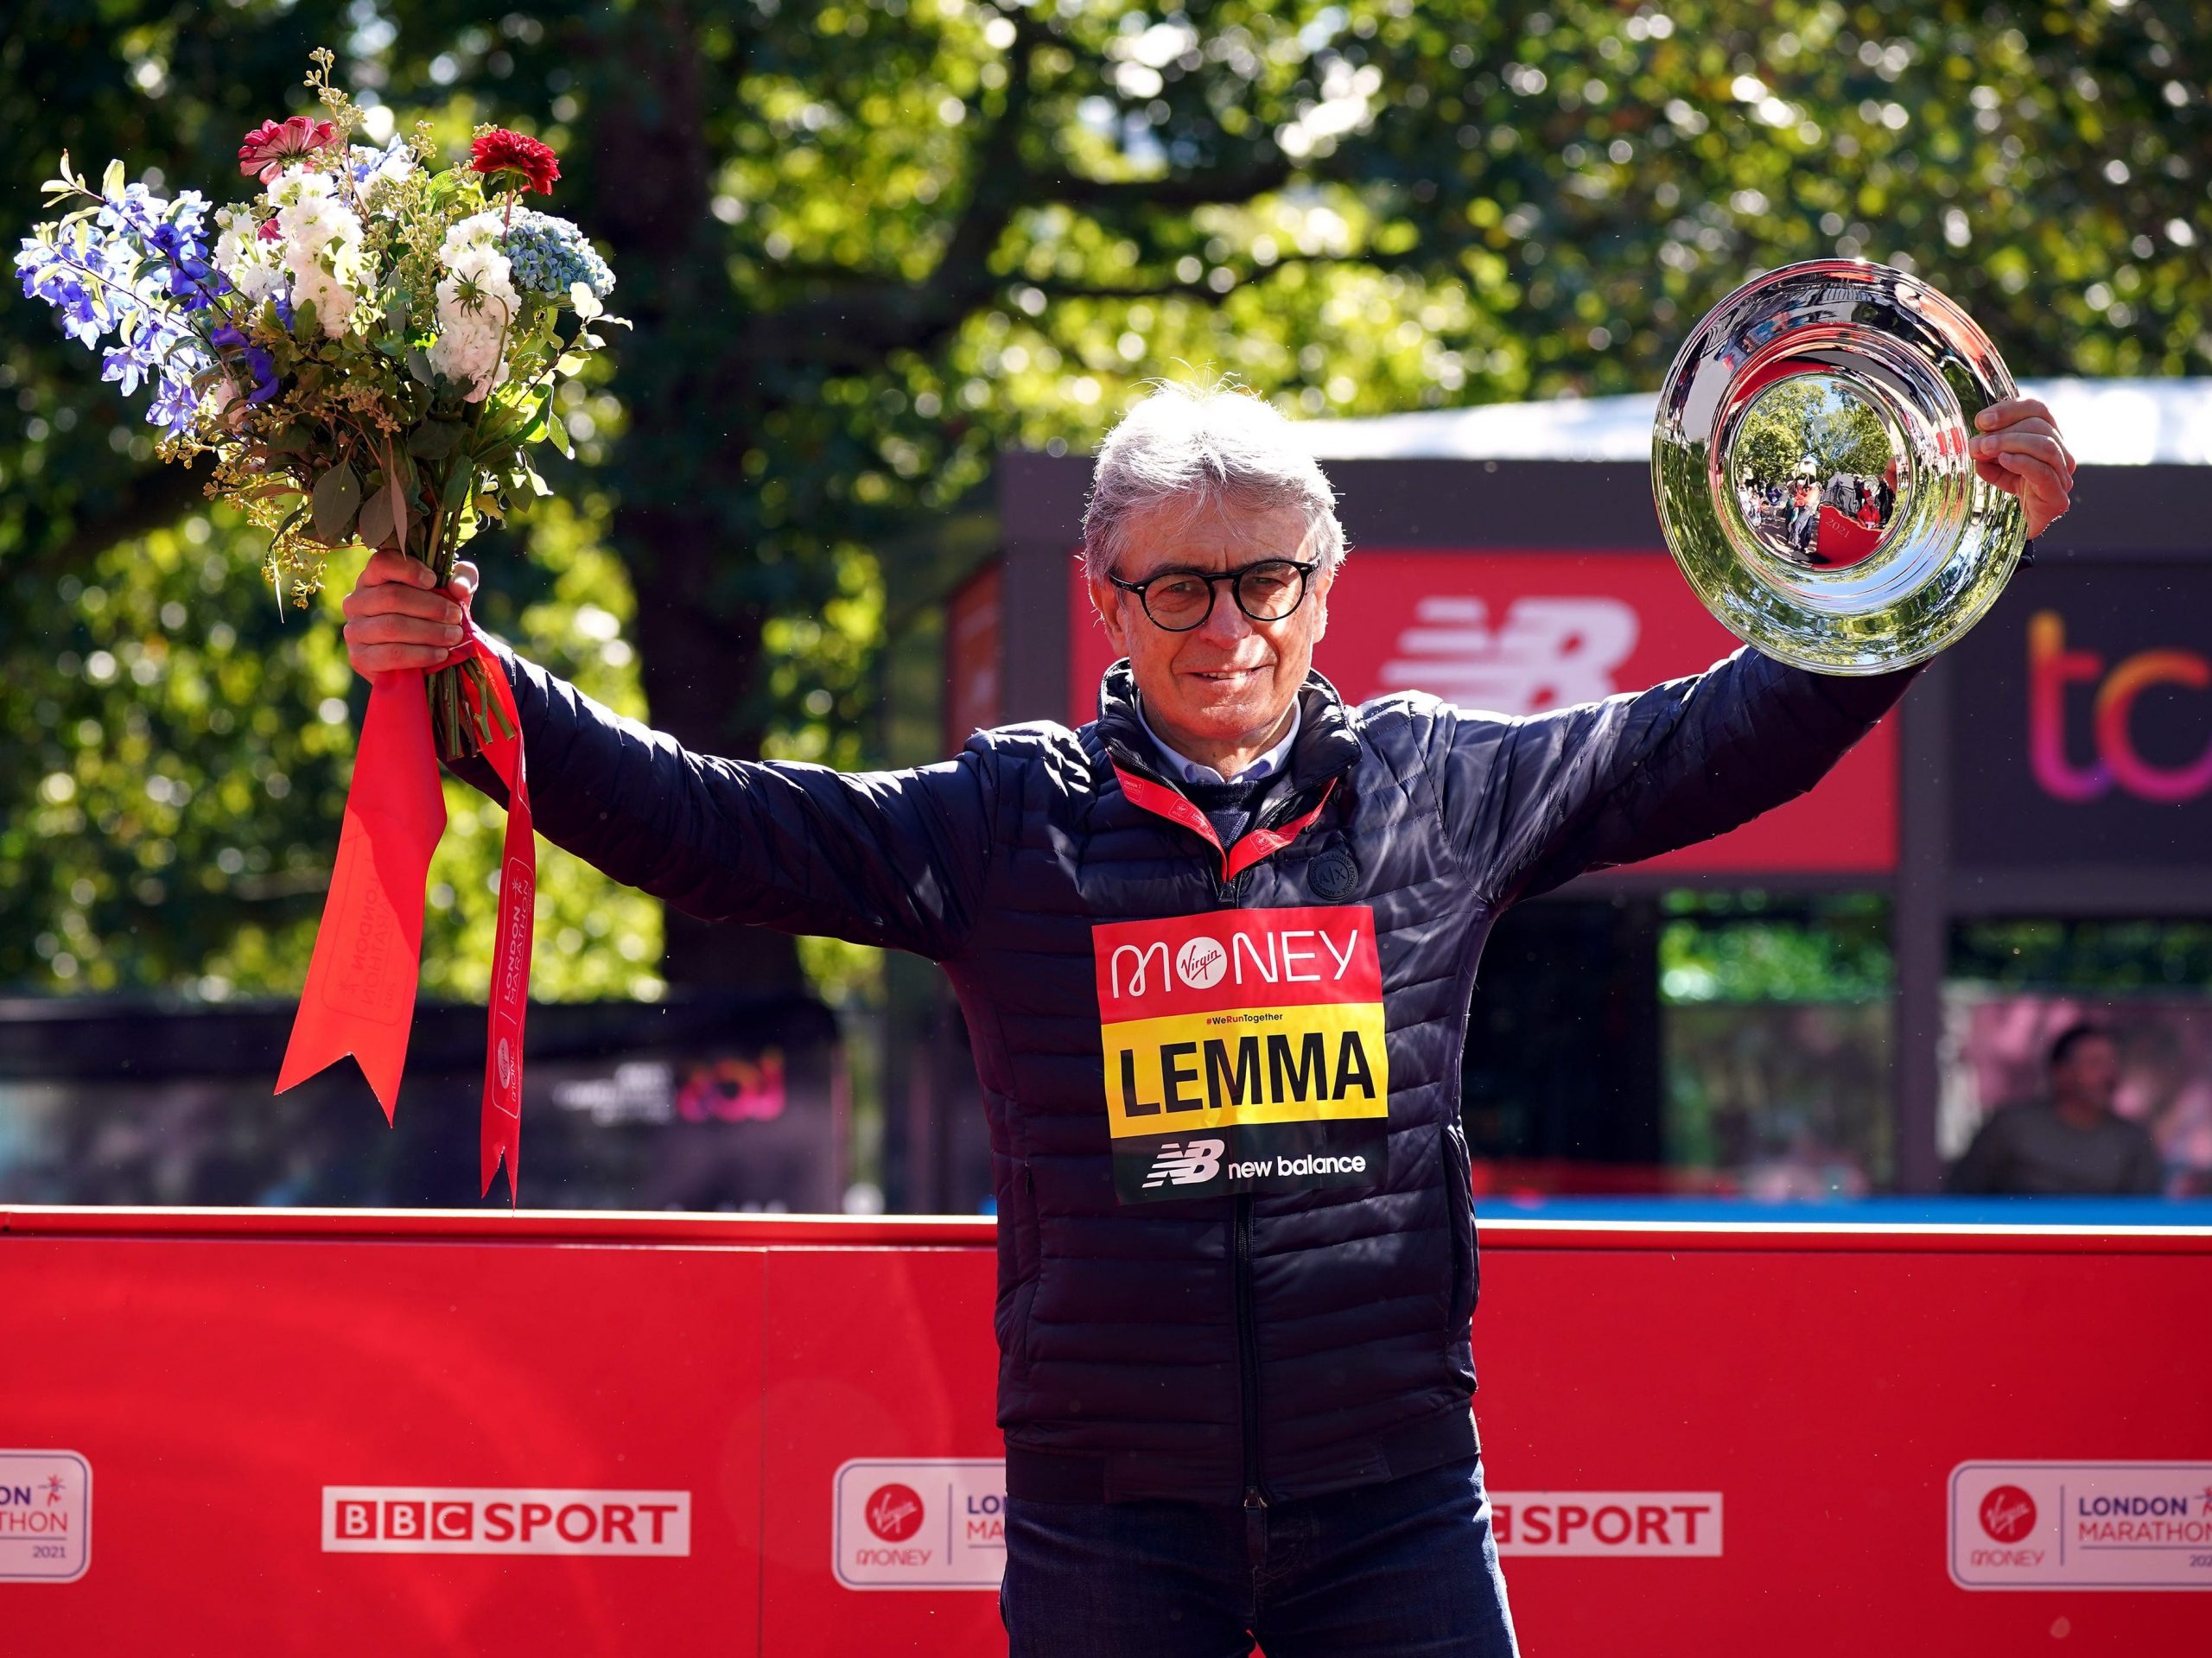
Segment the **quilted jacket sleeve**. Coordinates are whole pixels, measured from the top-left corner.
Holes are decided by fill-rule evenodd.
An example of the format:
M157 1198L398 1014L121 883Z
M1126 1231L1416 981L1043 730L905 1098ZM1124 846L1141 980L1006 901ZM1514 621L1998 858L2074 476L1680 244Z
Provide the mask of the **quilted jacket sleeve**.
M1584 872L1639 861L1719 835L1808 790L1901 696L1918 670L1863 677L1821 676L1784 665L1746 647L1702 674L1601 701L1512 721L1448 708L1439 712L1430 749L1446 829L1488 895L1501 901L1547 891Z
M974 751L952 762L904 772L852 775L808 764L741 762L691 753L670 737L613 713L542 668L497 646L516 695L537 830L595 867L696 917L834 937L941 959L956 952L969 925L988 861L991 760ZM457 764L455 773L496 799L505 792L486 764Z

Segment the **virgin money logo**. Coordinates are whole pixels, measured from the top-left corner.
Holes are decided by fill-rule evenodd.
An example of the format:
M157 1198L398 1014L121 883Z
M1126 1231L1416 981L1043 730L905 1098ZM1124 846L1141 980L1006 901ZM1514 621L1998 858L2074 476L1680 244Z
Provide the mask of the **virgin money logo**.
M924 1505L918 1494L907 1485L893 1483L877 1488L868 1498L864 1512L866 1522L874 1534L887 1543L903 1542L918 1531L924 1518Z
M1986 1496L1978 1510L1980 1525L1988 1536L1997 1542L2006 1544L2016 1543L2033 1531L2038 1515L2033 1498L2019 1486L2008 1484L1994 1487Z
M1209 988L1220 981L1228 969L1228 954L1217 940L1202 937L1188 941L1178 953L1175 962L1177 974L1185 985L1199 989Z

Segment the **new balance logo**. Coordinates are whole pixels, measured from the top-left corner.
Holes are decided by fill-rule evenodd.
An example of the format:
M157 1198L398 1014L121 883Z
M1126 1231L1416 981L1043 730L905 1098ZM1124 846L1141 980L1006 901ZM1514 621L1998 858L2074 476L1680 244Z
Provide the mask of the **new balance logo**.
M1167 1142L1162 1145L1142 1186L1149 1191L1166 1184L1180 1185L1209 1183L1218 1175L1226 1142L1218 1139L1198 1139L1181 1143Z
M1462 704L1512 716L1601 698L1615 692L1614 673L1635 650L1640 621L1631 606L1604 596L1523 597L1510 603L1501 623L1493 628L1485 600L1477 597L1435 595L1421 599L1415 606L1414 624L1400 633L1395 656L1381 668L1381 691L1418 688Z

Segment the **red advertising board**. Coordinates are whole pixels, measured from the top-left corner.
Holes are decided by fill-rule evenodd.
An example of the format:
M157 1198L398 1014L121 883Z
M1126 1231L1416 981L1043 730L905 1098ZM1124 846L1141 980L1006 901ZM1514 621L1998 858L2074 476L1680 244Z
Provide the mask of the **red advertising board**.
M973 732L1002 724L1001 665L1003 649L1003 577L999 565L987 564L951 594L945 606L947 680L944 745L946 753L957 753Z
M1644 687L1709 667L1739 645L1701 606L1667 554L1639 552L1400 551L1359 549L1343 569L1315 664L1353 702L1404 689L1426 689L1459 705L1522 715ZM1640 866L1647 870L1746 874L1878 874L1897 865L1897 748L1895 718L1885 721L1813 791L1731 834ZM1070 579L1069 721L1077 724L1095 717L1098 678L1114 656L1077 569Z
M22 1653L622 1655L983 1654L1004 1649L992 1587L1002 1560L990 1223L600 1216L0 1211L0 1630ZM1857 1658L1874 1629L1905 1649L1974 1658L2045 1649L2113 1655L2211 1650L2212 1507L2212 1326L2202 1318L2212 1232L1607 1224L1490 1220L1477 1339L1480 1422L1516 1621L1528 1649L1557 1658L1766 1652Z

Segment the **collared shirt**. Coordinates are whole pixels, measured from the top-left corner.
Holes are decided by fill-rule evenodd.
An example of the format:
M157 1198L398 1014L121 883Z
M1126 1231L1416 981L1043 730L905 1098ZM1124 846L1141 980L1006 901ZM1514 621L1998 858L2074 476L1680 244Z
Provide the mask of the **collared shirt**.
M1145 718L1140 700L1135 709L1141 724L1172 772L1184 783L1214 784L1234 782L1255 782L1271 777L1284 768L1302 722L1302 711L1296 698L1293 698L1291 722L1282 740L1231 778L1225 776L1216 768L1192 760L1173 749L1154 731Z

